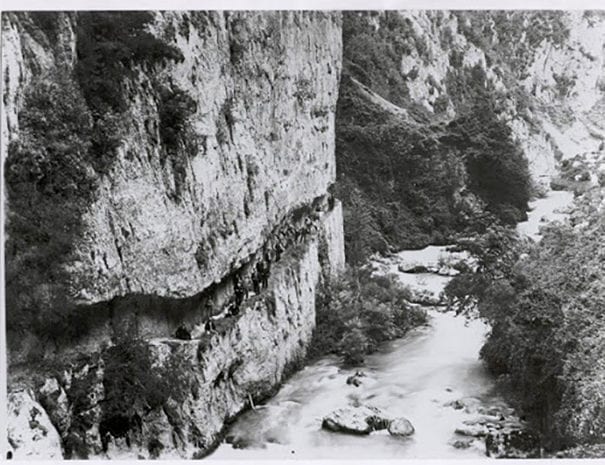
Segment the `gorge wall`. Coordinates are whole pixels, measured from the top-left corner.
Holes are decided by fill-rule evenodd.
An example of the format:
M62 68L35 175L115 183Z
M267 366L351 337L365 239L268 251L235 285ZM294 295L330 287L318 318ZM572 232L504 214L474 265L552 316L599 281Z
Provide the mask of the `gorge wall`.
M341 61L341 21L339 13L309 12L236 13L214 12L140 13L7 13L2 17L4 96L2 140L7 206L6 224L7 304L10 407L9 441L16 457L168 456L195 457L207 454L220 438L225 422L271 392L303 358L314 327L315 286L344 267L342 211L330 188L335 182L334 129Z
M337 116L337 152L339 197L343 200L348 259L362 261L372 252L421 247L430 243L446 243L483 225L486 211L509 225L524 219L528 198L547 188L560 160L588 152L603 155L602 111L605 21L601 12L563 11L405 11L401 12L346 12L343 24L343 72ZM488 173L500 171L499 180Z

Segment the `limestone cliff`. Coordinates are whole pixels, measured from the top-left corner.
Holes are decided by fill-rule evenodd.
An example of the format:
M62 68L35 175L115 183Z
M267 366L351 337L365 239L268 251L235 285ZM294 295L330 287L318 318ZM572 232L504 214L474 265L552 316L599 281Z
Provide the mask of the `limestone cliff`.
M2 155L7 175L7 296L11 390L24 408L11 412L9 437L17 457L31 454L18 419L35 409L58 430L63 451L39 449L39 456L171 456L202 456L214 446L226 421L276 387L284 375L303 359L314 325L316 285L344 267L341 209L329 191L335 181L334 116L340 73L341 49L340 14L319 12L188 12L142 13L10 13L3 16L4 117L2 123ZM156 393L139 393L142 404L123 405L115 396L129 391L116 380L130 369L120 354L127 352L149 370L147 383ZM55 368L32 376L31 364L42 359ZM40 439L33 431L29 444Z
M198 457L210 452L227 420L269 394L303 358L314 324L315 287L344 266L343 216L346 224L348 259L363 261L371 253L445 242L485 226L488 214L509 225L522 220L538 184L545 186L560 160L588 150L600 159L605 146L603 118L604 15L592 12L489 12L405 11L343 13L311 12L9 13L2 16L3 115L1 156L5 167L7 304L10 374L10 440L16 456L79 457ZM35 366L49 368L33 376Z
M333 14L292 12L283 14L197 13L169 13L158 15L153 25L159 35L173 31L169 43L180 50L184 59L148 73L136 68L125 87L127 109L120 122L125 131L109 170L99 183L97 196L84 213L84 227L75 252L68 264L73 281L68 290L77 304L89 304L132 293L179 297L192 296L238 267L263 244L272 228L291 210L307 204L324 194L336 175L333 148L334 105L337 95L340 47L338 19ZM63 56L35 40L21 23L28 19L5 17L4 47L7 105L5 142L18 137L19 95L27 89L28 80L64 64ZM196 110L191 116L192 130L188 137L200 141L193 155L184 159L181 172L161 158L159 109L152 81L157 79L185 92L193 99ZM65 48L74 49L79 38L72 32L77 18L65 19L68 32Z

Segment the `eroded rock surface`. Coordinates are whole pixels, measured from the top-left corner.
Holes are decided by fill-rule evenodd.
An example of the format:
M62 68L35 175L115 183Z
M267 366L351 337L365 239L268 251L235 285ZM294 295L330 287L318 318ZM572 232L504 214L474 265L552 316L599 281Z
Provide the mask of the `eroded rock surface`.
M60 436L43 407L35 399L34 393L29 388L19 388L9 393L8 400L8 440L14 459L46 459L57 460L63 458Z

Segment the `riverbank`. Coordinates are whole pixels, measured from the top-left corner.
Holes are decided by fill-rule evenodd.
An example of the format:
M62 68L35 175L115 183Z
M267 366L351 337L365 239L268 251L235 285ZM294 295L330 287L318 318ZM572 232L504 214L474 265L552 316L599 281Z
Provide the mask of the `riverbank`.
M486 436L501 431L524 430L527 426L515 413L497 380L479 359L479 354L490 328L478 318L467 318L445 311L444 288L457 273L456 264L461 261L473 267L473 259L466 253L452 252L445 246L430 246L420 250L410 250L373 260L369 265L375 274L395 276L398 282L408 287L413 301L427 311L427 325L410 330L406 336L383 344L375 354L368 355L363 366L342 367L337 357L325 357L306 367L286 381L276 396L237 419L226 434L227 440L210 457L214 459L271 458L339 459L345 456L354 456L361 459L418 458L477 458L486 456ZM334 410L355 405L366 405L388 410L389 414L409 418L416 432L406 439L392 437L384 430L360 437L326 431L321 428L322 419ZM551 218L562 219L563 210L573 198L566 193L548 192L545 197L534 202L527 221L518 225L518 233L535 238L539 237L539 228ZM359 371L365 373L358 386L346 382Z
M481 354L493 372L506 378L512 386L520 408L541 433L544 447L549 455L579 457L585 453L595 457L605 436L605 421L602 414L604 399L602 384L605 374L603 362L605 355L603 303L605 299L602 277L605 273L605 259L602 238L605 233L603 186L596 186L577 195L566 222L546 228L539 242L526 248L510 269L499 270L501 278L488 284L479 300L481 311L488 318L493 329Z

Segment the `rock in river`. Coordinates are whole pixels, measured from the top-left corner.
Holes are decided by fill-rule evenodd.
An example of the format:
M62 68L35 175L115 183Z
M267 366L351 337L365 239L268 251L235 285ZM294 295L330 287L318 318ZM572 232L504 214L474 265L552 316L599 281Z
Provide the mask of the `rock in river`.
M331 431L354 434L367 434L377 430L386 429L389 425L391 420L386 413L375 407L361 406L359 407L348 407L339 409L324 417L322 424L323 428Z
M415 431L413 426L410 421L404 418L392 418L378 408L365 406L358 407L348 407L337 410L324 418L322 424L323 428L331 431L354 434L369 434L374 431L387 429L392 436L404 437L412 435Z
M397 436L404 437L412 435L416 431L410 421L404 418L398 418L391 421L388 427L388 432L393 436Z
M465 427L460 427L455 429L455 433L460 435L472 437L483 437L489 435L489 429L484 426L469 426Z
M454 440L451 444L454 448L459 449L467 449L472 446L473 440L468 438L466 439L460 439Z

